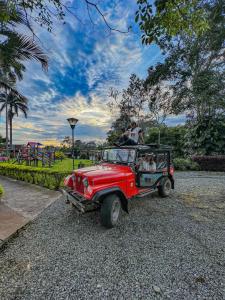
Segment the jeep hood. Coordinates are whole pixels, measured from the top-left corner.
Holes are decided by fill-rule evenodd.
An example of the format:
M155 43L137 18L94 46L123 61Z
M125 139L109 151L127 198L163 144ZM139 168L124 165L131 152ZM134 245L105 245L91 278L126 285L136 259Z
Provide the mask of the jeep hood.
M106 163L104 164L98 165L90 167L79 169L75 171L74 172L76 176L80 176L83 178L88 178L89 184L100 184L124 181L126 177L133 173L132 172L131 168L128 166L121 165L115 164L110 164Z

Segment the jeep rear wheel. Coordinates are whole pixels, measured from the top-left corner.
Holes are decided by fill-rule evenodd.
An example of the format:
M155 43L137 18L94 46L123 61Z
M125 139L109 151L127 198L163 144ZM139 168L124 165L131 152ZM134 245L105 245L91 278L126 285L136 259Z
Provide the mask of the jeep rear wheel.
M102 225L108 228L111 228L115 226L119 218L121 207L121 202L119 197L115 194L112 194L107 196L103 199L103 203L102 203L100 212L101 222Z
M171 180L167 177L165 178L163 178L160 182L160 186L158 188L158 192L161 197L168 197L170 195L172 184L171 185Z

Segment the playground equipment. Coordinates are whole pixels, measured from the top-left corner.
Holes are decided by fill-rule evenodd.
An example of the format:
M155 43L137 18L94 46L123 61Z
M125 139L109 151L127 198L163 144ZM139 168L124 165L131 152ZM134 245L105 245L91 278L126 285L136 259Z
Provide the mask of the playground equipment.
M51 167L52 165L55 161L55 150L53 149L49 150L45 149L41 143L33 142L28 142L26 146L19 150L15 162L21 164L24 162L29 166L38 166L38 162L40 161L42 165L42 167L47 167L45 166Z
M0 156L0 162L7 162L9 159L7 156Z
M0 162L6 162L10 159L9 158L6 154L6 152L5 148L0 148Z

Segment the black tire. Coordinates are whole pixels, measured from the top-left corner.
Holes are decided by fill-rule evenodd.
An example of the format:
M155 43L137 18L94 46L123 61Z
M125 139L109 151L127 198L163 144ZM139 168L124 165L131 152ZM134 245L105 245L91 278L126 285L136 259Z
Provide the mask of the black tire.
M111 195L106 196L103 200L101 207L100 214L101 224L105 227L109 228L113 228L116 224L119 218L121 207L121 202L119 197L115 194L111 194Z
M172 184L170 179L167 177L165 177L161 179L160 184L158 188L158 190L159 196L164 197L168 197L170 195L171 191Z

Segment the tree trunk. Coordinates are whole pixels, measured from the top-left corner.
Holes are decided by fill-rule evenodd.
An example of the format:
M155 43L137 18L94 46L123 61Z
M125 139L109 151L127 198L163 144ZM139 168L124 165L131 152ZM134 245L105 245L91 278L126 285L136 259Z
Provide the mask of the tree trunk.
M10 137L10 148L12 151L12 120L13 118L11 114L9 117L9 123Z
M6 155L7 157L9 153L8 152L8 104L6 99Z

